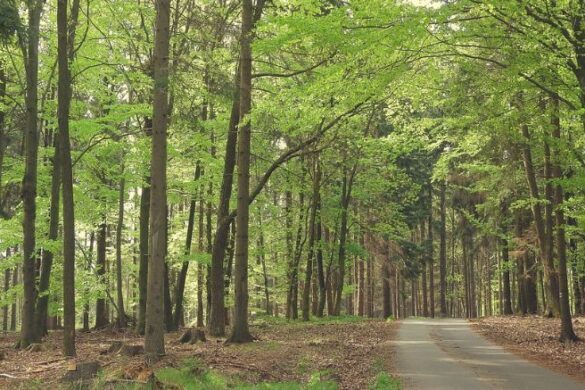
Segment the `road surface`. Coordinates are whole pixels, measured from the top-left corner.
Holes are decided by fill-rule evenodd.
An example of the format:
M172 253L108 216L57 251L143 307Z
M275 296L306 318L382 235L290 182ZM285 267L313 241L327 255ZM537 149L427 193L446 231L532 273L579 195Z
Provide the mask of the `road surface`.
M401 322L395 343L397 371L406 389L470 389L474 390L489 389L565 390L585 389L585 385L571 378L522 359L485 339L473 331L467 321L454 319L431 320L409 319Z

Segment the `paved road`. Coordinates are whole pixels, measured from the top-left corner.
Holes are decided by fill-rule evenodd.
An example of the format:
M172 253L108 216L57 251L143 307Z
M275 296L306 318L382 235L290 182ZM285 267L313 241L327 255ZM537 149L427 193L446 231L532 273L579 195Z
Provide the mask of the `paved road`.
M470 389L474 390L489 389L565 390L585 389L585 384L577 382L572 379L522 359L485 339L473 331L465 320L413 320L402 320L395 344L397 369L406 389Z

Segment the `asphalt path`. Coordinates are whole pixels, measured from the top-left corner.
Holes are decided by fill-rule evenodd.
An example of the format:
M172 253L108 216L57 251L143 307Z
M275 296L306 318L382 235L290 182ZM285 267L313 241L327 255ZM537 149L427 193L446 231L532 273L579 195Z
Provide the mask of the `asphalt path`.
M394 342L396 354L396 367L405 389L471 389L475 390L490 389L564 390L585 389L585 384L572 378L523 359L494 344L472 330L467 320L449 319L408 319L400 322L400 327Z

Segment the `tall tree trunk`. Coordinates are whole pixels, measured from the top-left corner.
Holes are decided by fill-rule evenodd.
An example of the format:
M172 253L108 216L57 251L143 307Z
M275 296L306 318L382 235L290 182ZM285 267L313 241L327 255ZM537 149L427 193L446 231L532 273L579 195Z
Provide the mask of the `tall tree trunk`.
M316 313L317 318L323 316L326 300L326 291L325 276L323 262L323 249L322 234L321 211L321 197L320 193L321 179L322 174L320 161L317 155L316 170L315 174L319 179L319 188L316 194L316 220L315 224L316 242L316 265L318 288L318 305Z
M91 231L89 239L89 245L88 256L86 260L87 261L86 266L86 270L89 274L92 268L92 264L94 248L95 235L94 231ZM84 305L83 316L83 331L88 332L90 329L89 318L90 310L89 301ZM85 291L85 295L89 295L90 290L86 286Z
M106 224L104 220L98 228L96 248L96 272L101 283L106 271ZM105 327L108 323L106 306L106 302L105 298L101 297L97 299L96 306L95 328L98 329Z
M71 56L68 33L67 19L68 5L68 0L58 0L57 9L58 41L58 71L59 75L58 90L58 118L60 145L62 153L62 179L63 213L63 313L64 326L63 349L64 356L74 356L76 352L75 347L75 229L71 148L69 133L69 116L71 96L71 81L69 67L69 63Z
M229 213L229 207L231 196L233 181L233 175L236 162L237 130L240 119L239 112L240 108L239 95L240 74L239 75L239 65L236 71L234 96L232 105L224 161L224 168L218 209L217 214L217 226L214 238L212 250L212 256L209 279L210 289L210 302L209 323L208 327L210 335L215 336L223 336L225 333L225 306L224 297L225 293L224 266L225 254L229 235L230 225L226 220Z
M194 230L195 218L196 200L194 195L190 202L188 216L188 220L184 254L187 258L183 261L177 281L175 296L175 307L173 321L174 327L178 328L184 313L183 303L184 299L184 291L190 259L188 257L190 256ZM195 182L199 181L201 174L201 168L199 163L197 163L195 171ZM200 326L204 326L202 322Z
M28 0L28 25L26 37L26 47L22 47L23 55L26 60L25 66L26 76L26 94L25 98L26 110L25 145L25 170L22 185L23 213L23 265L22 269L23 275L23 298L21 336L18 344L19 348L25 348L35 341L35 320L34 316L37 294L37 288L35 279L36 251L36 211L38 148L38 77L39 31L40 17L44 3L39 0Z
M350 205L353 183L357 169L357 165L354 165L352 169L344 172L342 187L341 210L341 221L339 235L339 248L337 268L337 282L335 292L335 298L333 311L333 315L340 316L341 304L345 274L346 244L348 229L349 205Z
M383 311L383 318L388 318L392 316L392 303L391 282L390 284L391 278L389 267L390 267L389 262L388 264L389 259L385 258L382 262L381 270L382 282Z
M17 321L17 300L14 300L11 309L11 313L10 330L12 331L16 331ZM17 286L18 284L18 265L16 265L12 271L12 286Z
M40 295L37 301L35 313L35 341L38 341L47 334L47 317L49 298L50 279L54 255L52 251L48 249L44 249L42 253L41 271L39 281L39 291ZM48 240L53 242L57 240L59 231L60 206L61 172L61 158L60 137L55 137L54 144L53 168L51 186L51 197L49 211L49 225Z
M427 269L429 265L428 256L428 248L425 246L429 244L425 238L425 227L424 222L421 222L419 234L420 234L420 242L425 250L422 257L422 268L421 273L422 289L423 317L429 317L428 300L427 273Z
M204 279L204 265L199 261L197 271L197 327L204 327L204 315L203 292L205 286ZM201 254L204 250L204 212L205 204L204 195L204 190L203 186L200 186L199 191L199 205L198 228L198 249Z
M122 280L123 282L122 263L122 239L124 219L125 191L125 180L124 176L125 172L124 167L124 160L121 163L121 177L119 183L119 185L118 219L116 229L116 276L118 319L117 324L120 329L127 327L126 314L124 308L123 289ZM122 153L122 159L124 159L124 153Z
M303 290L302 303L302 317L303 321L309 321L310 317L309 315L311 310L310 301L310 297L313 278L313 271L314 267L313 260L316 253L315 240L316 242L316 226L318 194L320 183L320 179L315 173L313 180L313 186L310 215L309 216L309 238L307 260Z
M447 317L448 314L447 309L446 297L447 289L447 258L446 225L446 184L445 180L442 180L440 188L440 245L439 262L440 284L440 317Z
M146 176L141 192L139 222L139 260L138 291L138 313L136 325L136 329L137 333L143 335L145 331L146 301L147 290L149 255L149 242L150 198L150 176ZM152 121L148 119L149 129L152 129Z
M156 21L154 53L154 82L151 175L150 230L150 254L148 270L148 280L145 333L145 352L147 356L147 360L154 361L161 355L165 355L164 334L164 278L166 249L167 202L166 189L167 127L170 114L168 110L169 49L169 40L170 0L156 0Z
M563 208L563 204L565 195L562 186L558 180L563 177L560 164L559 144L561 140L561 131L559 101L555 98L552 102L552 116L551 120L553 128L552 135L557 143L553 155L552 177L557 180L554 190L554 201L556 224L556 236L557 252L559 260L558 274L559 278L559 295L561 320L560 341L574 341L578 339L573 329L571 315L569 296L569 290L567 272L567 255L565 231L565 217Z
M508 239L504 238L501 240L502 250L502 257L503 279L503 315L513 315L511 295L510 272L509 249Z
M545 220L542 214L541 204L537 201L533 202L532 210L538 237L541 257L543 259L545 279L544 281L547 304L546 315L551 316L560 313L558 294L558 286L552 253L549 249ZM533 164L530 143L531 135L527 124L523 124L521 127L522 134L525 139L525 143L522 149L524 166L527 179L531 195L534 201L540 199L536 176Z
M435 294L434 271L434 230L433 209L433 188L432 183L429 183L429 205L428 228L427 240L428 242L428 254L429 282L429 314L431 318L435 318Z
M259 231L258 245L259 257L260 263L262 267L264 286L265 301L266 315L271 316L273 315L273 310L272 305L270 301L269 290L269 278L267 272L266 261L264 235L263 233L262 218L261 210L258 217Z
M248 320L248 252L249 239L248 232L249 227L250 169L251 125L249 115L251 111L252 67L252 52L251 48L253 19L253 7L252 0L242 0L242 23L240 56L241 60L240 64L240 118L242 122L239 129L238 140L238 191L236 225L237 223L236 240L236 251L234 277L235 299L234 318L232 333L228 341L240 343L254 340L249 331Z

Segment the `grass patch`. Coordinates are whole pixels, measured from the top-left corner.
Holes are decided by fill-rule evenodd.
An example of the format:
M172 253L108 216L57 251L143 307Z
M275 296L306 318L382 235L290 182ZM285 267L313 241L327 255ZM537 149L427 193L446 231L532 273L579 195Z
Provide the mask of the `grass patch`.
M374 379L374 380L368 389L373 390L398 390L402 389L402 386L400 380L392 376L385 372L379 372Z
M236 378L232 377L224 376L212 370L202 367L201 363L194 359L188 359L180 368L162 368L155 373L157 379L165 385L187 390L216 390L231 388L245 390L337 390L337 383L320 380L320 373L313 374L309 383L305 384L294 382L275 382L254 384L242 382Z
M386 372L384 362L379 356L374 362L372 367L373 371L377 373L369 387L370 390L398 390L402 389L402 385L400 380L398 378L394 377Z

